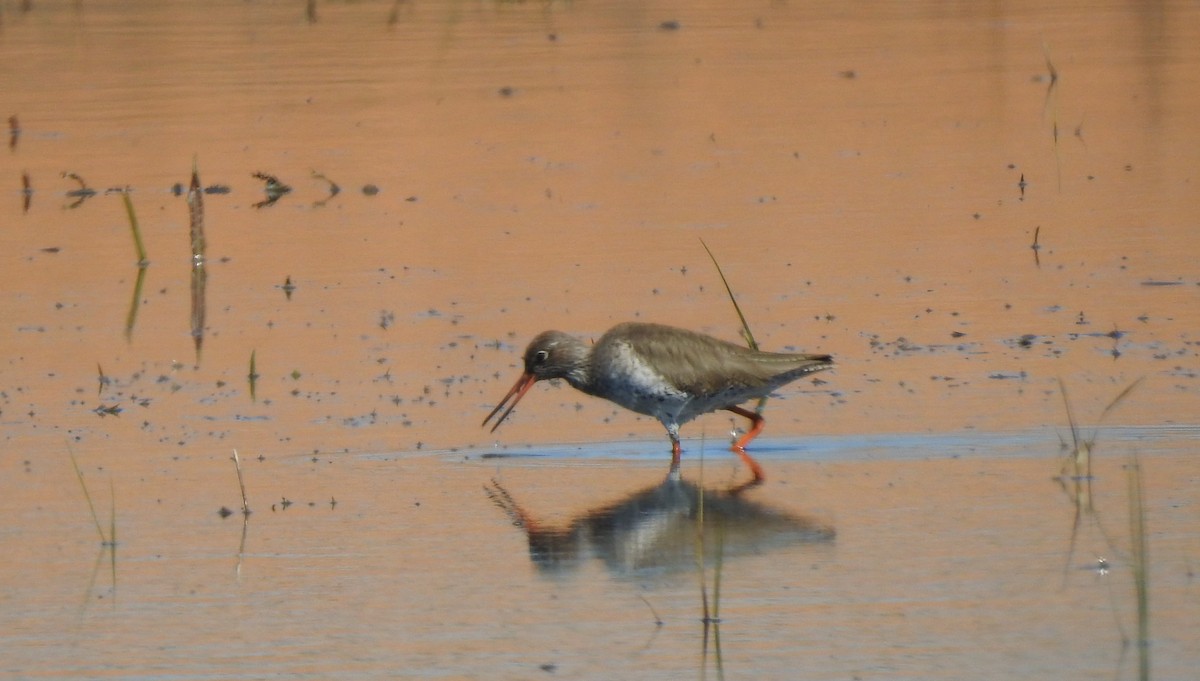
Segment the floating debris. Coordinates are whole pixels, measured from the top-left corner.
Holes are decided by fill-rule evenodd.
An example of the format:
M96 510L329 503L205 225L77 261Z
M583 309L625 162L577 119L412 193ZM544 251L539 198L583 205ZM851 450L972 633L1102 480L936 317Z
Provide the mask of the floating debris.
M214 184L203 188L203 193L211 195L224 195L229 194L233 191L229 185ZM187 188L183 183L177 182L169 189L171 193L176 196L182 196L187 192Z
M14 151L17 145L21 132L21 128L18 119L16 115L11 115L8 120L10 131L9 147L10 151Z
M265 183L264 189L266 196L265 200L254 204L254 208L259 208L272 205L283 196L292 191L291 187L281 182L274 176L258 172L254 172L251 177L261 180Z
M118 405L105 405L101 404L92 410L93 412L102 417L109 416L118 416L124 410Z
M988 379L1005 380L1023 380L1027 378L1027 374L1024 370L1019 372L993 372L988 375Z
M33 191L29 174L23 171L22 176L22 200L23 212L27 213L30 207Z
M73 172L64 171L61 176L66 179L70 179L75 181L79 184L78 188L66 192L66 197L77 199L72 203L68 204L67 208L72 209L76 208L89 198L93 197L97 194L96 190L90 188L81 176Z
M329 194L324 198L313 203L313 207L322 207L330 200L339 194L341 190L338 185L323 174L313 170L312 175L313 178L327 183Z
M280 288L284 291L286 298L290 301L293 293L297 287L293 283L289 274L285 280L284 284L280 285Z

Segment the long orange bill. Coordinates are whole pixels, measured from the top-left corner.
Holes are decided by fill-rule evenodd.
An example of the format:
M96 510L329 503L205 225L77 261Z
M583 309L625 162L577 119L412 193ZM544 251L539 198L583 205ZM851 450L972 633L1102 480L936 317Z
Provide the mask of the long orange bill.
M490 432L494 432L509 415L517 404L535 383L537 379L532 373L523 373L508 392L503 399L488 415L483 421L481 425L485 425L490 420L512 399L511 403L499 417L492 427Z

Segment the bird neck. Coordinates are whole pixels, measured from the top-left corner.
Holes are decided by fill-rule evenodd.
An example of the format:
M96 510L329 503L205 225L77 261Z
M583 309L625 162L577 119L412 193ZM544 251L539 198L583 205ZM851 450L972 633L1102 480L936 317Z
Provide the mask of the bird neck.
M592 364L592 348L579 339L573 339L568 349L570 358L566 365L566 369L563 374L563 378L574 388L593 395L594 374Z

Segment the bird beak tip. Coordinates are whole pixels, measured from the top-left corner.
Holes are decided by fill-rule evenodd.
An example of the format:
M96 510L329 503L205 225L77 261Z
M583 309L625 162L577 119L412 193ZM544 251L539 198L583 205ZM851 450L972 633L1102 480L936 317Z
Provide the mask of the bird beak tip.
M490 412L480 426L484 427L498 412L499 415L489 432L495 432L513 410L516 405L537 380L533 374L527 372L522 374L498 405ZM501 409L504 409L507 404L507 408L501 414Z

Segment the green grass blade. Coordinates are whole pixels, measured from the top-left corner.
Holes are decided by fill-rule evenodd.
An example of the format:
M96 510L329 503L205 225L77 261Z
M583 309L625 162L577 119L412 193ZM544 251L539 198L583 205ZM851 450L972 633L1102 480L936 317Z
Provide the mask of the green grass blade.
M742 328L743 334L749 346L754 350L758 350L758 345L752 333L744 315L726 278L716 258L704 241L700 239L702 245L708 254L714 265L732 303L739 318Z
M740 320L743 335L749 347L754 350L758 350L759 348L746 319L726 278L715 256L704 241L700 239L701 243L714 265ZM762 414L768 397L764 396L757 401L755 409L756 413Z
M137 217L132 202L129 191L126 190L122 192L122 197L127 214L135 244L138 260L138 264L140 267L148 264L148 259L142 238Z
M124 334L127 341L131 340L137 317L140 307L140 302L146 276L148 269L147 264L143 262L138 265L138 271L128 313L126 319Z

